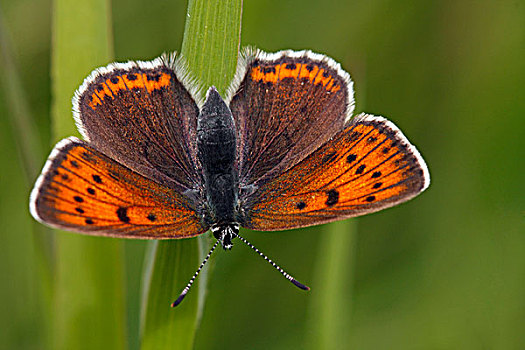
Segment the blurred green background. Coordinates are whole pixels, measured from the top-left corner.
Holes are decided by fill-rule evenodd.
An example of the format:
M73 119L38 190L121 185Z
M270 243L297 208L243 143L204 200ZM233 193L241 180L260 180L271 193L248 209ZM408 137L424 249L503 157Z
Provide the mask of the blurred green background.
M394 121L417 146L429 165L432 181L428 191L404 205L352 221L357 225L357 234L348 240L348 264L337 267L348 279L344 281L346 293L340 294L344 324L333 324L340 349L525 349L525 3L518 1L271 1L245 1L243 13L242 43L270 51L308 48L334 57L352 76L355 83L357 110L383 115ZM50 125L51 88L50 63L52 2L47 0L2 0L1 10L0 159L0 349L43 349L48 340L51 277L41 264L43 251L53 257L53 246L46 246L50 233L33 233L39 229L28 213L28 195L34 179L27 176L20 157L21 139L30 135L43 151L34 156L41 165L51 148ZM319 266L330 266L323 245L329 231L346 231L353 224L320 227L276 233L246 232L244 236L313 290L309 293L299 292L255 254L238 243L231 252L217 252L203 316L195 344L195 349L282 349L311 347L316 336L318 307L311 302L322 299L319 275L331 272L319 270ZM115 59L150 59L165 51L180 50L187 2L113 0L112 7ZM126 280L128 348L139 349L138 322L140 305L140 283L145 242L125 241L126 271ZM26 126L9 117L20 111L29 118Z

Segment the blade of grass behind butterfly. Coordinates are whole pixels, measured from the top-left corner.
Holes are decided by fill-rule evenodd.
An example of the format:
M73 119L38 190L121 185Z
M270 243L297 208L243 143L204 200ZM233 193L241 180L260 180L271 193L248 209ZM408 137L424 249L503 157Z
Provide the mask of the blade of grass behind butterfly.
M207 275L205 268L189 296L175 309L169 307L195 271L210 245L209 234L195 239L152 242L148 250L143 278L143 300L141 320L142 349L193 349L194 338L204 304ZM214 85L223 96L235 73L240 42L242 0L189 0L187 17L181 53L185 58L189 71L201 87L208 87ZM205 89L198 93L206 93Z
M317 350L342 348L342 344L348 343L348 336L351 323L352 287L354 260L354 253L356 234L356 220L345 220L322 227L323 233L317 253L316 265L309 304L309 314L306 325L308 330L307 344L308 348Z
M53 342L52 349L123 349L126 344L125 332L124 283L121 241L114 239L90 237L61 232L56 233L56 285ZM73 120L71 100L74 92L90 72L98 66L105 65L112 60L112 34L110 18L110 0L91 0L81 1L57 0L54 3L52 62L53 102L52 113L54 141L77 133Z
M24 346L31 348L44 348L48 342L49 328L47 318L52 307L51 288L52 251L51 246L52 238L49 230L34 221L29 214L27 207L28 194L45 158L39 132L30 111L30 103L22 82L19 67L23 66L19 57L14 53L12 31L18 24L11 22L11 28L5 20L3 9L0 5L0 77L0 115L7 117L0 119L0 163L2 167L0 186L0 233L0 275L5 276L0 293L0 300L10 300L4 306L3 311L0 315L0 343L6 348L16 348L21 346L18 334L26 334L31 329L32 337L24 340Z

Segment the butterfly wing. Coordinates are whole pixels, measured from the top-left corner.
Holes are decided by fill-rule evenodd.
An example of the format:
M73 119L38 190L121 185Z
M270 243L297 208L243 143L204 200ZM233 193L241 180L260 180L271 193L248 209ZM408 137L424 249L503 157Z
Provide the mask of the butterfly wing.
M37 181L30 198L30 208L32 215L40 221L54 227L94 235L128 238L161 239L191 237L207 231L195 209L195 204L172 188L161 185L131 170L99 152L81 140L71 137L58 143L52 152L40 177Z
M76 123L82 135L94 148L140 174L181 192L199 187L201 182L195 144L198 107L194 100L179 78L185 76L180 68L180 62L172 58L161 57L149 62L131 62L124 64L114 64L95 70L84 82L75 95L73 106Z
M273 54L268 54L261 51L249 51L245 52L230 91L233 95L230 105L237 129L237 165L241 188L261 182L287 170L329 139L344 126L346 116L351 115L354 106L352 83L348 74L342 70L338 64L328 57L307 51L284 51Z
M428 170L424 161L416 149L393 123L381 117L362 114L354 118L349 125L314 152L290 169L259 188L242 204L245 209L245 221L242 226L256 230L278 230L295 228L319 224L370 213L407 201L426 189L430 180Z

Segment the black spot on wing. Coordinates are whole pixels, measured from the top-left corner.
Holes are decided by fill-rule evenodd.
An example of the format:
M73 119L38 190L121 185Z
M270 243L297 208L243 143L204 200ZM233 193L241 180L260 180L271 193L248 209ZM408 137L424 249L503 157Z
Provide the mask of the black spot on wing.
M100 184L102 183L102 180L100 176L95 174L96 175L92 175L93 180L97 183Z
M327 191L327 196L326 205L328 206L332 206L338 203L339 199L339 192L336 190L332 190L334 189Z
M160 76L162 76L158 73L154 74L148 74L147 76L147 80L149 81L153 81L158 82L160 80Z
M357 175L361 174L363 173L365 168L366 168L366 165L362 164L364 165L360 165L357 169L355 173Z
M127 223L131 220L130 219L127 215L127 208L123 207L119 207L116 212L118 219L123 222Z
M346 159L347 163L349 163L349 164L355 161L357 157L357 155L355 154L352 154L348 155Z

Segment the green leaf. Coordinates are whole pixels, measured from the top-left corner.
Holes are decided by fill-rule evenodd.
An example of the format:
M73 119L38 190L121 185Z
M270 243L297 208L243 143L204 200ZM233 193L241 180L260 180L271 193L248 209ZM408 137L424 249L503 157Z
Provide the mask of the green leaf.
M192 349L204 303L207 278L206 268L201 274L193 289L181 304L174 309L170 308L170 303L175 300L195 271L210 245L208 235L194 239L152 242L146 260L144 276L144 285L141 327L142 339L142 349ZM240 42L242 0L219 1L189 0L187 19L181 53L185 58L189 70L199 85L206 88L214 85L223 96L235 73Z
M125 332L125 316L123 282L122 249L120 241L113 239L89 237L59 232L56 236L56 260L57 264L53 344L52 349L123 349L126 343ZM65 0L55 0L54 7L52 60L53 101L52 113L54 139L57 140L76 133L71 112L71 99L75 90L95 67L108 64L112 58L112 45L110 19L110 3L106 0L73 1Z

